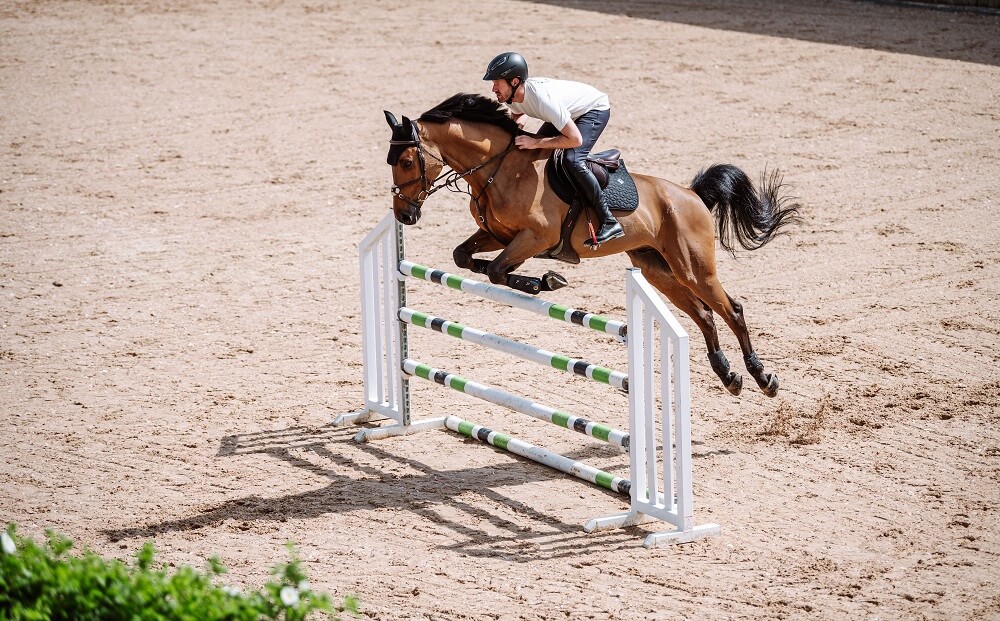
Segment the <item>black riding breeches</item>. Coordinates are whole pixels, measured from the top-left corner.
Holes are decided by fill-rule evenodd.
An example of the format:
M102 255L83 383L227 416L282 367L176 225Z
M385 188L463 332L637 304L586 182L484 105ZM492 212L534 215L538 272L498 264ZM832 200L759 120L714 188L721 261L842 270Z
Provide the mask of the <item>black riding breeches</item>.
M586 165L585 161L610 119L610 110L592 110L577 118L574 122L579 130L582 137L582 145L573 149L565 149L563 155L563 161L566 165L566 170L572 178L575 188L588 205L596 208L600 200L601 190L599 183ZM545 123L539 130L539 135L559 135L560 132L549 123Z

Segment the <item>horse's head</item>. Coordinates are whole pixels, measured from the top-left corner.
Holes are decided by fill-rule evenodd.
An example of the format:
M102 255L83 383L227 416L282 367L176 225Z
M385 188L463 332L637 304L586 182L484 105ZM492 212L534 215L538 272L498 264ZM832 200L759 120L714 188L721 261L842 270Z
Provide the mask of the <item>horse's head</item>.
M392 135L386 162L392 167L393 187L392 185L394 215L399 222L408 225L414 224L420 219L422 203L432 191L432 180L436 178L443 167L435 155L429 162L424 156L426 151L421 143L418 126L404 115L401 124L392 113L385 111L385 117L392 130Z

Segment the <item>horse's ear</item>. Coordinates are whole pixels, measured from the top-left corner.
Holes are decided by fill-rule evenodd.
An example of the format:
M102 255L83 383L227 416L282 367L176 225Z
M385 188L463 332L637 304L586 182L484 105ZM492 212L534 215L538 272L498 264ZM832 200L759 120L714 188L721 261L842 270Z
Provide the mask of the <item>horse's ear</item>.
M395 116L390 112L384 110L386 120L390 127L394 129L400 125Z
M402 118L402 126L409 129L411 136L413 140L419 140L417 127L405 114Z

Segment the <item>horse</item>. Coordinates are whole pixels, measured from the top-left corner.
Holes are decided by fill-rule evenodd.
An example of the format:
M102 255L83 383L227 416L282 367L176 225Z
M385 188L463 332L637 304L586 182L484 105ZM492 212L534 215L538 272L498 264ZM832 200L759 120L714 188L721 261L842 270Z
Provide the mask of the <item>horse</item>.
M474 233L453 250L453 260L458 267L487 275L491 282L535 293L540 289L554 289L567 283L552 271L539 280L512 273L520 264L557 246L562 238L561 228L570 206L556 195L546 177L546 164L553 150L524 150L514 147L514 139L522 130L502 105L481 95L458 93L411 121L404 115L400 123L390 111L383 113L393 132L387 162L392 168L392 198L394 217L405 225L417 224L426 198L444 187L470 195L470 211L478 226ZM742 305L724 290L717 275L715 248L716 229L721 247L735 255L735 243L748 251L762 247L787 226L800 221L800 205L782 194L783 182L778 170L762 173L759 189L738 166L717 163L698 172L688 188L654 176L631 174L640 201L633 213L617 214L626 234L596 247L586 245L588 222L580 217L568 241L580 259L592 259L625 252L633 265L677 308L690 316L704 335L711 367L731 394L740 395L743 375L732 370L720 346L713 314L719 314L738 338L747 370L768 397L776 396L780 384L776 373L768 373L752 347ZM501 250L491 261L472 255ZM462 180L469 189L457 187Z

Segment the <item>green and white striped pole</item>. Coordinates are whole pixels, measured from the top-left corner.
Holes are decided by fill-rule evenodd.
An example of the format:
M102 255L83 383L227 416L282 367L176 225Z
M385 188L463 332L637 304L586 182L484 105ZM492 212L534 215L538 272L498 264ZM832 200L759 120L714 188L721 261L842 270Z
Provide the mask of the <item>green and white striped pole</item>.
M539 299L510 289L466 278L411 262L403 259L399 264L399 271L403 276L420 279L475 295L487 299L570 323L584 326L594 330L624 338L627 332L627 327L625 322Z
M406 374L435 382L457 391L512 410L525 414L615 445L625 452L629 450L629 433L536 403L529 399L508 393L504 391L468 380L460 376L428 366L412 359L404 359L402 367Z
M584 463L566 457L455 416L447 416L445 420L446 428L522 457L529 459L630 498L630 481Z
M628 391L628 378L626 374L584 361L559 354L527 344L486 332L405 307L399 309L399 319L406 323L433 330L454 337L560 370L569 372Z

